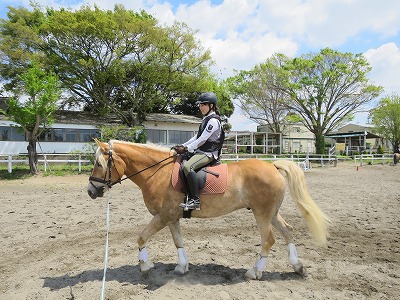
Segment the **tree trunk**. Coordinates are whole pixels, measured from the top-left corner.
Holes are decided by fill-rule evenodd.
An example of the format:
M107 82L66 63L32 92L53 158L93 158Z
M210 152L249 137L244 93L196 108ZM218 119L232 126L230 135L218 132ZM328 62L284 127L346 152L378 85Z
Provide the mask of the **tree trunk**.
M38 163L38 157L36 148L37 140L34 138L29 138L28 143L28 148L27 146L29 162L30 169L30 173L34 175L35 175L39 174Z
M400 153L399 144L398 142L395 142L393 146L393 152L396 153Z
M325 148L325 144L324 135L320 133L315 133L315 138L316 154L324 154Z

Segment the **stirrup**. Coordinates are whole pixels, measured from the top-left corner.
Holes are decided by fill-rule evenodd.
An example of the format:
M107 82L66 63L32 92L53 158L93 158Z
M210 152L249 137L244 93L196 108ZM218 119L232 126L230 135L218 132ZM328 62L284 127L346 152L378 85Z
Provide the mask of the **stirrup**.
M198 199L192 199L188 198L190 199L185 203L182 203L178 206L182 208L183 208L184 211L195 210L200 210L200 200Z

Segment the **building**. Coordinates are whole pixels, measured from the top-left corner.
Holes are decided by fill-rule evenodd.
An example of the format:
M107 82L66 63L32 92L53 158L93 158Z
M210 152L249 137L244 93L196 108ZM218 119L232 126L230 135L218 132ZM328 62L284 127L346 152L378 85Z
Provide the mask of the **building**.
M38 152L43 153L69 153L79 151L85 151L88 142L90 142L96 137L100 137L100 127L107 124L110 125L114 124L121 125L120 120L110 117L101 118L94 116L88 112L76 111L61 111L55 113L55 123L44 133L39 137L38 144ZM170 146L183 143L189 139L197 132L201 119L193 116L181 115L159 114L149 114L143 124L144 129L147 135L147 141L152 143ZM6 119L4 115L0 113L0 154L23 154L27 153L27 143L25 135L19 126L13 122ZM3 103L2 109L6 110Z
M232 154L244 153L255 154L282 154L282 135L278 133L256 132L244 131L232 131L226 134L225 141L223 149L223 153Z
M373 125L367 125L347 124L336 131L325 135L325 137L333 139L336 150L336 152L346 155L360 154L364 152L372 153L373 152L377 152L377 150L380 145L382 146L383 139L378 135L373 133Z
M314 134L309 131L302 123L292 123L294 124L287 125L285 129L282 133L282 151L286 153L315 153L315 139ZM272 133L268 125L260 125L256 127L258 132L266 132L270 134Z

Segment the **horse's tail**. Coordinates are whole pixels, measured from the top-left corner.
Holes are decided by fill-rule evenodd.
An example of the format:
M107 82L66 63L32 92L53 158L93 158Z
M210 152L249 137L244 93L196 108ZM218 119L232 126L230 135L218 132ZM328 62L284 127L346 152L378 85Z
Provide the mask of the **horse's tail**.
M286 160L273 161L274 166L279 170L285 171L287 177L290 193L297 206L300 210L302 215L305 220L312 235L318 244L326 245L328 233L327 224L331 222L328 217L322 212L318 206L312 199L308 191L303 170L301 170L296 163Z

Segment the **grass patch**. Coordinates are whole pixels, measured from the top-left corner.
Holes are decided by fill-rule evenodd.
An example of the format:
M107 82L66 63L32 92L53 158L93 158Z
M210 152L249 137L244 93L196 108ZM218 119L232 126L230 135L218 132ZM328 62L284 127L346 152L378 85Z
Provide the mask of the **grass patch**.
M93 165L81 165L81 172L79 172L78 164L52 164L47 166L46 173L44 170L44 166L39 163L39 168L41 175L45 177L48 176L65 176L70 175L85 174L90 175L93 168ZM0 164L0 180L11 180L24 179L32 177L29 170L29 166L24 164L16 165L18 164L13 164L12 173L8 173L8 167L4 164Z

